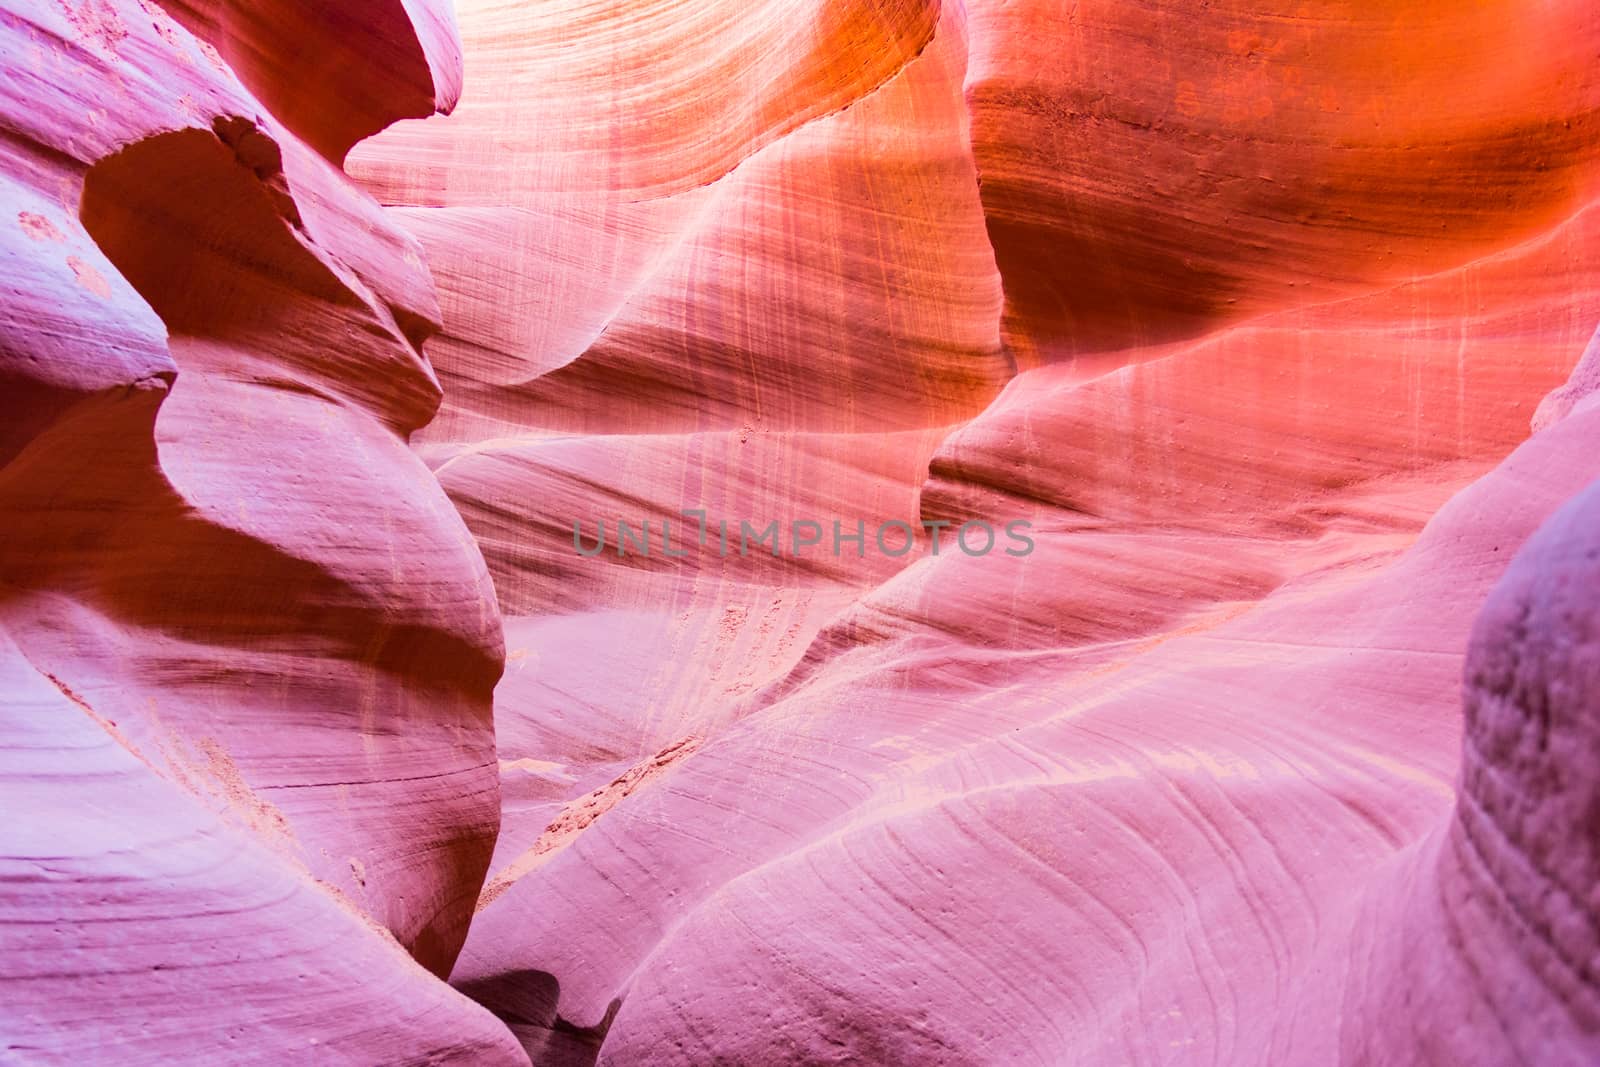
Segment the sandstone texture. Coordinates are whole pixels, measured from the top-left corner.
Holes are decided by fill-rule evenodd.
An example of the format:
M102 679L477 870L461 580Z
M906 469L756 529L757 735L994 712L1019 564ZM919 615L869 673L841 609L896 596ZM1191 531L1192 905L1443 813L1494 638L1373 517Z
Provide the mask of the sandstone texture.
M337 142L448 102L429 69L461 76L451 12L372 3L348 18L312 2L261 6L200 10L133 1L54 0L0 9L4 292L0 294L0 524L0 795L0 1033L7 1062L521 1062L521 1053L489 1013L442 983L459 951L495 840L500 814L490 698L503 664L503 635L488 572L459 516L406 441L439 405L439 384L417 347L438 325L438 305L418 245L337 167ZM370 37L370 70L343 53L354 24ZM418 56L411 68L383 59L388 53ZM337 94L342 82L368 84L366 93Z
M1600 1061L1600 9L1589 0L1376 3L1179 0L415 0L0 0L0 257L0 811L0 1050L19 1062L1054 1065L1589 1065ZM966 551L964 525L1025 523L1029 552ZM719 529L774 523L777 550L719 551ZM649 553L622 550L618 521L648 528ZM915 533L903 554L874 540L885 522Z

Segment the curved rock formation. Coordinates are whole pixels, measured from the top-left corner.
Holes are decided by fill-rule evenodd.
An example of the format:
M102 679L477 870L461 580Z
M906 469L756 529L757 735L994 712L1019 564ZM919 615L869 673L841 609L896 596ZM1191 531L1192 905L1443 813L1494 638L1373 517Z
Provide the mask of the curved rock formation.
M1547 522L1516 557L1484 606L1473 630L1464 679L1466 724L1456 805L1451 816L1376 875L1347 920L1336 925L1301 996L1293 1040L1280 1043L1298 1057L1340 1062L1393 1059L1410 1062L1583 1064L1600 1054L1594 983L1595 939L1593 804L1593 717L1596 559L1600 557L1593 518L1600 495L1600 483L1592 483ZM1346 1023L1336 1030L1326 1024L1329 1001L1340 1003ZM1449 1005L1449 1014L1414 1010L1424 1002Z
M1555 223L1581 198L1595 195L1594 12L1583 0L1529 6L1508 0L1463 6L1446 1L1349 5L1333 0L1287 3L1138 0L1017 0L970 5L973 43L967 87L984 205L997 260L1007 280L1007 337L1021 360L1048 360L1189 338L1255 315L1434 270Z
M538 1062L1307 1063L1383 1058L1383 1030L1311 1015L1337 991L1299 980L1304 967L1346 968L1375 934L1355 918L1380 885L1427 885L1414 857L1449 818L1467 624L1521 541L1599 471L1584 452L1593 419L1574 413L1586 371L1553 396L1599 322L1594 53L1600 22L1586 4L1387 7L1040 3L943 5L930 41L865 94L844 57L820 69L850 106L743 133L737 166L727 167L728 109L750 82L700 76L704 57L797 31L812 13L761 10L691 48L626 5L520 14L489 3L461 7L471 80L457 116L397 129L358 148L350 166L425 245L440 284L445 331L431 347L447 397L421 448L483 546L506 610L510 663L496 701L506 813L493 873L453 981L509 1021ZM956 551L787 558L580 556L570 526L620 518L690 526L684 507L721 519L1030 520L1036 549L1024 558ZM590 72L653 45L652 59L597 82ZM1438 938L1437 921L1390 911L1379 919ZM687 84L668 130L645 112ZM798 109L781 64L771 69L773 100ZM724 7L699 5L693 24L716 27ZM1583 1022L1550 1047L1582 1049ZM1440 1001L1440 1028L1470 1003Z
M1185 0L522 2L430 2L54 0L5 13L0 250L22 283L0 293L0 694L0 795L28 817L0 834L0 977L8 1054L63 1062L90 1045L121 1061L590 1064L1587 1064L1599 1057L1593 789L1600 350L1600 12L1591 4Z
M437 325L438 307L417 246L330 162L332 127L279 91L367 81L374 111L321 107L362 134L420 108L387 81L398 69L351 64L347 29L330 26L327 49L279 20L270 29L215 11L249 89L217 52L154 3L63 0L0 13L5 205L0 244L8 263L0 354L7 417L0 438L0 673L3 679L4 900L0 905L0 1032L22 1062L295 1060L323 1055L356 1062L517 1062L523 1058L501 1023L441 983L460 949L500 820L490 699L504 659L502 631L483 557L406 438L437 409L440 388L417 346ZM437 11L416 30L397 8L370 26L373 36L421 55L449 22Z
M370 0L359 5L326 4L308 0L273 0L267 3L232 0L172 0L161 7L206 43L266 108L301 139L338 165L352 146L398 120L451 111L460 96L462 77L461 46L450 4L444 0ZM140 3L148 11L156 4Z

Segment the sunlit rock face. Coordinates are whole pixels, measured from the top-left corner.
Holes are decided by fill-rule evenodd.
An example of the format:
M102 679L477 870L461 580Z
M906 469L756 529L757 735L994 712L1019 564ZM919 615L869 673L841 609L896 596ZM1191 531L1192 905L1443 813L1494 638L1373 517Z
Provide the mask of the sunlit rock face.
M1595 1032L1587 816L1556 814L1581 805L1594 679L1553 654L1543 681L1566 695L1572 739L1543 757L1572 791L1534 786L1546 773L1462 739L1462 717L1485 719L1484 672L1515 675L1503 626L1472 621L1526 539L1599 473L1591 357L1573 372L1600 319L1600 13L1590 4L1001 2L723 5L461 3L467 86L455 115L395 127L352 152L349 168L423 245L440 291L444 331L428 346L446 397L417 446L480 541L506 615L509 667L495 697L505 816L492 872L452 981L510 1023L537 1063L1590 1063ZM693 541L689 508L716 519L950 522L938 556L926 531L912 554L740 556L699 545L684 559L575 552L572 523L663 521ZM1572 593L1531 576L1543 641L1563 649L1600 591L1578 567ZM1031 521L1032 553L968 555L947 539L964 521ZM1539 576L1569 546L1525 555L1521 570Z
M1600 701L1600 10L1590 0L1269 4L1247 0L465 0L461 1L2 0L0 299L0 811L0 1037L20 1061L697 1064L1592 1064L1600 1061L1596 798Z
M1580 0L1530 4L1513 0L1260 3L1253 0L1013 0L969 5L973 41L966 85L983 200L997 261L1007 280L1007 337L1021 358L1044 360L1184 339L1275 310L1357 293L1445 269L1555 225L1591 192L1596 141L1593 5Z

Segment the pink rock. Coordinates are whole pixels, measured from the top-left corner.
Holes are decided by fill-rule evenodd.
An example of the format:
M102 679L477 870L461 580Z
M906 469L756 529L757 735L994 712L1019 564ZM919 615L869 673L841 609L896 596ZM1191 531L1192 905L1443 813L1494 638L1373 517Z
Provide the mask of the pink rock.
M1593 811L1600 333L1600 17L1590 1L1373 4L1228 0L807 0L500 3L384 1L48 0L2 12L0 404L0 804L21 816L0 833L0 1033L22 1061L694 1064L1586 1064L1600 1060ZM963 550L962 524L1027 522L1029 553ZM744 525L776 523L775 551L720 550ZM618 551L618 521L649 526L652 553ZM915 531L902 555L870 543L885 521ZM589 556L572 539L603 524L612 540ZM793 522L814 521L821 548L800 552ZM862 522L862 552L827 546Z
M359 33L422 57L449 25L436 11L415 31L398 6L369 25L346 15L322 40L214 11L219 43L245 75L153 2L78 1L29 5L0 17L0 49L9 59L0 99L8 126L0 246L9 264L0 355L7 417L0 435L0 674L4 679L5 894L0 915L1 1032L23 1062L217 1062L331 1057L349 1062L522 1062L506 1028L446 985L493 847L500 812L489 700L503 663L503 635L483 557L406 437L437 409L440 388L417 346L437 325L437 305L416 245L335 167L334 113L363 136L399 115L431 112L399 92L375 44L363 64L340 52ZM317 116L299 94L325 77L363 84L383 106L365 114L348 99ZM437 68L459 78L459 58L444 51Z

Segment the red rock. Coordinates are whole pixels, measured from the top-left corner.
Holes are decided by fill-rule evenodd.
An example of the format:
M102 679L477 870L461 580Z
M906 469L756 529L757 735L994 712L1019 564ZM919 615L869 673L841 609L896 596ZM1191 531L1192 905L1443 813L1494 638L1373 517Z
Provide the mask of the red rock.
M1060 1064L1589 1063L1599 1057L1592 812L1600 264L1599 15L1585 0L1526 5L1189 2L463 3L458 16L423 0L347 5L65 0L5 16L0 251L19 280L0 299L0 515L0 793L28 818L0 836L0 971L19 992L0 1013L11 1046L63 1061L103 1047L120 1062L338 1059L353 1062ZM969 521L1029 522L1030 554L968 553L953 532ZM825 547L858 521L923 529L906 555ZM788 549L719 552L717 522L776 523ZM649 525L656 552L618 554L616 521ZM576 551L573 526L613 534L597 556ZM793 520L815 520L823 549L795 549Z
M310 0L272 0L268 3L221 0L139 0L139 4L167 39L177 41L177 33L161 25L168 13L208 45L207 55L226 65L255 97L300 138L338 164L353 145L398 120L451 111L460 96L462 76L461 46L450 3L441 0L372 0L356 5L325 4Z
M490 57L452 120L396 131L361 147L351 165L423 241L440 280L445 332L432 347L447 397L423 451L481 541L507 610L511 663L496 699L507 814L491 880L453 981L512 1022L535 1059L619 1062L1285 1062L1321 1062L1339 1048L1337 1030L1297 1023L1326 993L1289 980L1316 959L1354 960L1365 935L1337 924L1449 819L1466 626L1518 544L1595 470L1578 443L1588 419L1524 442L1539 401L1564 379L1599 319L1588 49L1600 25L1575 4L1518 24L1528 61L1502 63L1495 10L1464 16L1440 6L1389 15L1014 4L946 11L930 46L857 105L766 141L707 188L667 184L664 158L691 172L724 134L717 82L667 139L634 120L586 142L582 168L563 137L611 98L554 101L556 78L533 90L516 73L555 62L506 12L464 11L464 39ZM817 562L579 559L568 539L572 519L673 518L684 505L731 516L1029 517L1040 541L1033 556ZM959 271L969 213L897 183L927 176L950 128L976 184L943 195L981 208L1006 300L1002 314L960 298L985 271ZM929 312L1027 370L972 420L922 368L941 351ZM647 100L697 60L628 71L628 101ZM607 32L551 8L562 41L602 43ZM920 234L921 256L901 256L895 232ZM855 268L858 247L894 269ZM560 61L584 70L581 43Z
M1453 265L1555 223L1596 192L1593 57L1600 31L1590 3L1564 0L1530 11L1518 3L1381 3L1355 8L1335 0L1286 3L1141 0L1018 0L972 5L968 95L985 212L997 261L1007 283L1007 339L1024 363L1181 340L1270 311L1334 297Z

